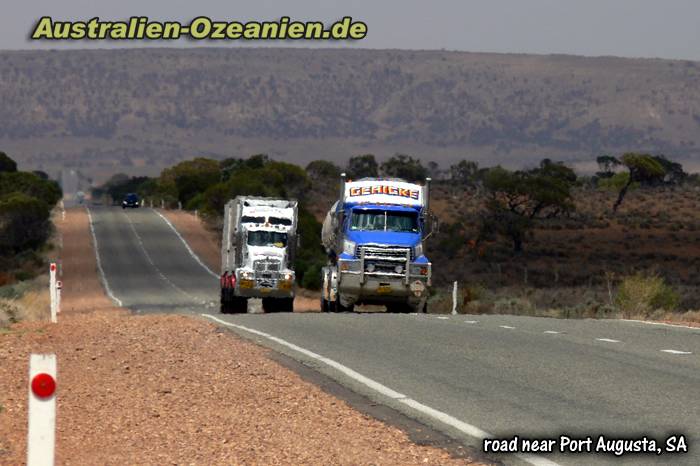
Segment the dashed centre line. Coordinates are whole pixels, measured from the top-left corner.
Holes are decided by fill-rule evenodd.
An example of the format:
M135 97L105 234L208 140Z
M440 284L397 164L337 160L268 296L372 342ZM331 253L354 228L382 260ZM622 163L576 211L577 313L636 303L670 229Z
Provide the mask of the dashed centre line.
M499 327L506 329L515 329L516 327L505 325L500 325Z
M622 341L613 339L605 338L596 338L597 341L599 341L611 343L619 343Z
M692 352L688 351L684 351L669 349L659 350L662 352L673 354L684 355L694 354Z
M545 331L542 333L549 334L561 334L564 332L549 330Z

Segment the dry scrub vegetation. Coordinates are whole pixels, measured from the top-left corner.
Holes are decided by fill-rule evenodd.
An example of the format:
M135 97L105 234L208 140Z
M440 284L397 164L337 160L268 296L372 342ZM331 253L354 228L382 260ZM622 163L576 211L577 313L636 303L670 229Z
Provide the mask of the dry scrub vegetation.
M574 191L575 215L544 221L533 228L522 255L513 255L511 246L501 239L485 242L477 248L470 247L470 240L477 237L479 202L471 192L440 185L436 190L433 204L442 220L442 230L431 253L437 263L438 282L443 283L432 300L433 312L447 312L451 307L451 290L445 286L453 280L460 281L460 308L462 312L483 313L511 313L565 317L614 317L677 321L700 322L700 245L697 241L700 223L697 207L700 203L700 189L693 187L659 187L630 192L616 215L611 210L616 193L581 187Z

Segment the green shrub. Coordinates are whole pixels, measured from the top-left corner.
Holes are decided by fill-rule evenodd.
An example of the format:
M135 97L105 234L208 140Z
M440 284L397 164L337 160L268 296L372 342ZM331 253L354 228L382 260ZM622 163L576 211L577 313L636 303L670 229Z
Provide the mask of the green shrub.
M635 274L635 275L624 278L619 287L615 301L620 310L626 318L636 314L640 314L647 317L654 311L659 309L668 310L672 310L676 308L679 302L679 295L670 287L664 282L663 278L657 275L651 275Z
M49 218L50 212L49 206L43 201L18 192L4 196L0 196L0 250L18 252L24 250L41 246L49 236L51 229Z
M321 287L321 266L317 264L314 264L304 270L302 279L300 284L303 288L311 290L319 290Z

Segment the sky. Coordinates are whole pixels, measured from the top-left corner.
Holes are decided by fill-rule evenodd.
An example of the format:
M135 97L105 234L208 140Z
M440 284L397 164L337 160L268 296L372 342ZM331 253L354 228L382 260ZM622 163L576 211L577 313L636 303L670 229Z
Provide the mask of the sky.
M86 20L97 16L104 20L122 20L134 16L147 16L152 19L186 21L202 15L221 21L275 20L282 16L303 20L316 20L328 23L347 15L368 25L368 36L362 41L326 44L315 42L258 42L253 45L309 47L324 46L366 48L431 49L487 52L551 54L558 53L591 56L602 55L700 60L700 2L696 0L354 0L260 0L250 1L220 0L4 0L3 12L0 16L0 49L71 48L164 46L158 43L90 42L32 42L27 38L38 18L51 15L55 20ZM222 45L181 40L166 45L181 47ZM230 41L230 46L242 46L242 42Z

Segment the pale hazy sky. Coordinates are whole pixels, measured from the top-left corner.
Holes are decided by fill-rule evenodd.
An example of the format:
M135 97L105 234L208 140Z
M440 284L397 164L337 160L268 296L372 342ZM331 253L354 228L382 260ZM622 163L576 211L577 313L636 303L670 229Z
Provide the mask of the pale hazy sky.
M367 39L353 43L331 43L335 46L370 48L435 49L520 53L562 53L593 56L606 55L637 57L655 57L700 60L700 0L402 0L257 0L253 1L209 0L3 0L0 22L0 49L118 47L146 45L102 42L97 43L83 42L64 43L30 42L27 37L37 19L47 14L57 20L84 20L97 16L105 20L119 20L134 16L145 16L160 20L189 20L203 14L217 20L271 20L285 15L297 19L330 22L346 15L368 23ZM167 42L167 46L211 46L219 43L181 41ZM315 42L296 42L284 43L254 43L260 45L318 46ZM156 47L164 44L150 43Z

